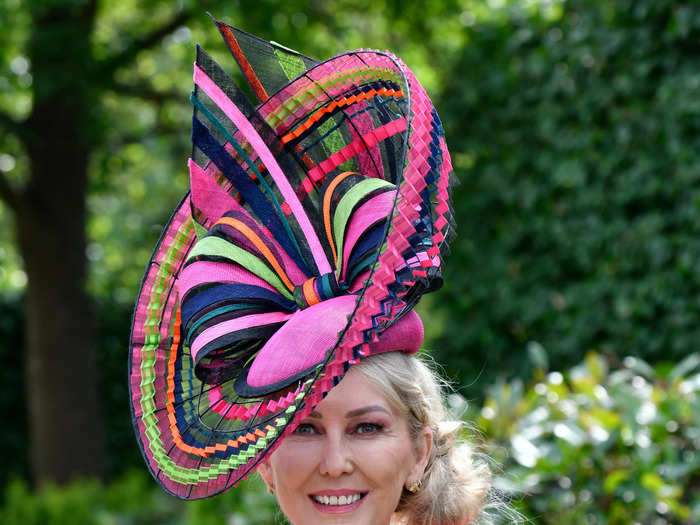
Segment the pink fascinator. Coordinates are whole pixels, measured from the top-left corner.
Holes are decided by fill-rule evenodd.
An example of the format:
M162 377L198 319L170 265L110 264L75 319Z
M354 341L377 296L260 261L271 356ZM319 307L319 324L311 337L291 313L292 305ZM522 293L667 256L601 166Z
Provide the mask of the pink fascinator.
M356 50L319 62L216 21L222 36L258 100L252 103L226 72L198 46L194 69L192 157L188 162L191 188L176 209L157 244L145 271L133 318L129 364L132 419L141 451L155 479L167 492L188 500L214 495L243 480L322 399L353 363L368 355L393 350L417 352L424 336L421 321L412 308L422 295L441 286L441 266L453 228L449 199L451 165L440 120L423 87L401 60L387 52Z

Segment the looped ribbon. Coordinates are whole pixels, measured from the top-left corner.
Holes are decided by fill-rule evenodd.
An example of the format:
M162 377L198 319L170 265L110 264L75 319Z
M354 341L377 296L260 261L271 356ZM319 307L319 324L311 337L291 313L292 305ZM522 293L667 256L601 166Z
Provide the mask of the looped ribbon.
M294 300L301 310L325 300L342 295L346 291L348 287L346 283L338 283L335 273L331 272L320 276L315 276L308 279L300 285L295 286L293 293Z

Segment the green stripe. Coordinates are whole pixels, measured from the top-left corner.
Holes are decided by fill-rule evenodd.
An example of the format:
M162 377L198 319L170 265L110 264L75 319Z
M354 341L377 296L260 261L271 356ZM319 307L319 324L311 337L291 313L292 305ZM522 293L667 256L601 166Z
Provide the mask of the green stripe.
M202 238L207 232L207 229L203 226L197 222L195 220L194 225L194 227L195 233L198 239Z
M267 266L267 264L249 252L223 239L212 236L207 236L197 242L191 251L188 256L187 262L191 261L194 257L201 255L208 256L216 256L229 259L239 264L270 284L283 295L293 301L293 296L286 288L277 274Z
M292 79L295 78L301 74L306 70L306 66L303 61L298 55L294 55L283 52L281 49L275 48L274 52L284 72L288 79Z
M336 124L335 119L331 118L320 125L318 129L321 134L329 134L323 141L324 145L328 148L329 152L332 154L340 150L347 145L341 134L339 129L335 128Z
M336 243L338 260L336 266L338 269L339 275L342 270L343 250L344 234L354 208L360 200L372 192L380 188L395 187L391 183L382 179L374 178L369 178L363 180L354 186L344 194L335 209L333 218L334 234L334 238Z

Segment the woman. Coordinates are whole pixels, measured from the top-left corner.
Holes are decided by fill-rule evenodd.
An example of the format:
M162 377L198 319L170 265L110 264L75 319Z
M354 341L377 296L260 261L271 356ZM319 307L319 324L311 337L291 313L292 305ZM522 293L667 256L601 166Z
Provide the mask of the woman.
M453 229L448 190L452 171L440 119L420 83L399 59L388 53L358 49L320 62L215 21L258 101L253 104L220 66L198 47L194 70L193 158L189 162L191 189L173 214L147 267L134 314L130 358L130 388L133 424L145 460L156 481L169 493L187 500L217 495L258 469L294 525L317 523L388 523L393 519L412 524L467 524L477 516L489 473L453 447L457 425L444 422L439 390L428 370L414 357L423 339L423 324L412 308L422 295L440 287L442 258Z
M385 525L389 523L428 524L465 524L474 522L483 507L490 480L489 470L485 464L473 461L468 446L454 447L460 422L445 420L439 385L430 369L419 359L397 352L389 352L360 361L281 445L258 469L270 492L275 493L281 508L291 523L302 525L318 523L356 523Z

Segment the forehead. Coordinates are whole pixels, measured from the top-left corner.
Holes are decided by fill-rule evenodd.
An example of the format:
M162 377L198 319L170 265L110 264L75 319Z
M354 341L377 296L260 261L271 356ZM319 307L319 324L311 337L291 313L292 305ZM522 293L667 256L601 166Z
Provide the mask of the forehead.
M384 396L362 373L351 367L340 383L332 389L319 405L315 407L314 412L326 416L326 414L337 414L344 415L348 412L371 405L378 406L382 408L391 415L396 417L398 415Z

